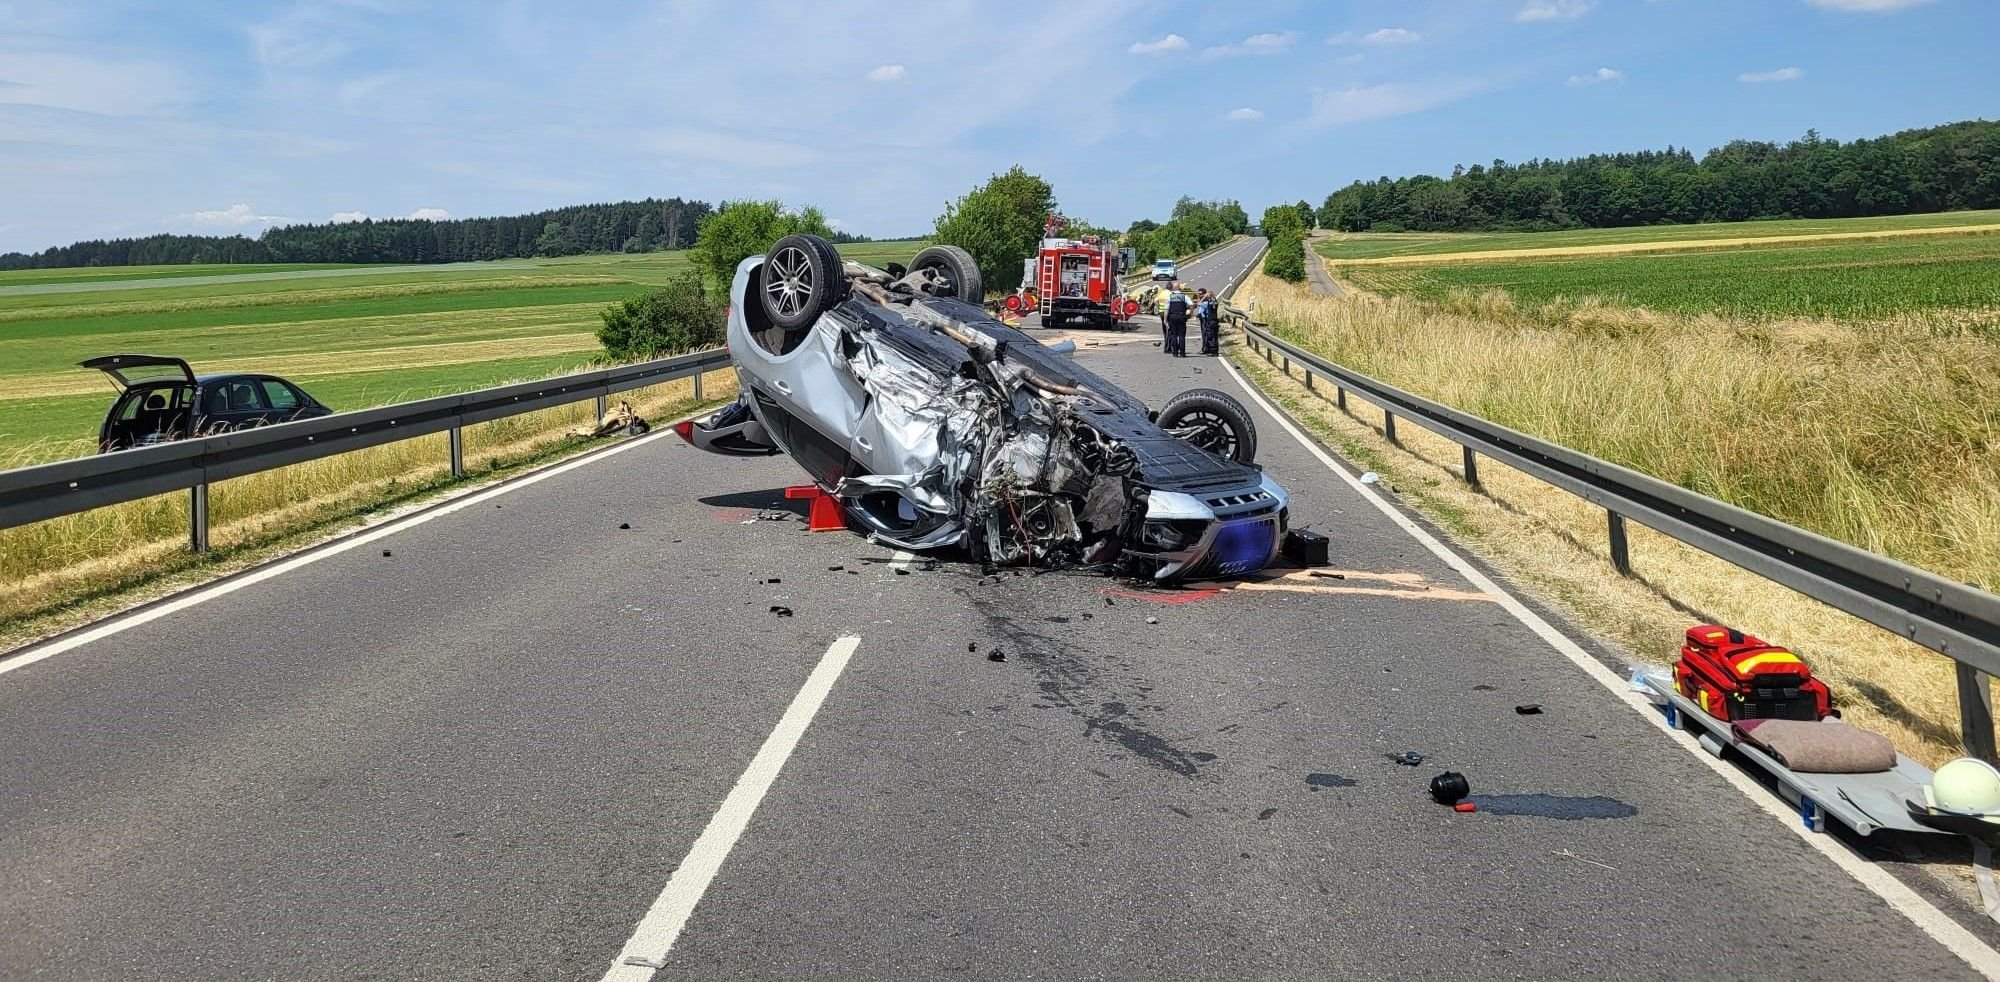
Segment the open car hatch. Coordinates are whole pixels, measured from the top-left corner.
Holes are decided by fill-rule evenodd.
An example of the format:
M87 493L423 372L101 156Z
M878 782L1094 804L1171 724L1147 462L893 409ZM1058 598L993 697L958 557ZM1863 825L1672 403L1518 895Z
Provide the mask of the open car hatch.
M108 375L120 391L141 383L178 381L193 385L196 379L191 367L184 359L146 354L115 354L89 359L79 363L79 367L100 370Z

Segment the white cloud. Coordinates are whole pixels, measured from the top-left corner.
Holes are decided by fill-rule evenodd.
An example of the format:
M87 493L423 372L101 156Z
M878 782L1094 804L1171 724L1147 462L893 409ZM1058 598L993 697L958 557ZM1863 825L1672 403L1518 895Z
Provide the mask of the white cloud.
M1364 87L1354 86L1338 90L1317 89L1312 92L1311 109L1305 121L1309 128L1360 122L1416 113L1472 95L1483 87L1481 83L1461 80L1418 83L1387 83Z
M267 224L290 221L282 216L256 214L250 206L244 203L239 203L222 210L197 211L185 216L196 224L221 226L230 225L239 226L257 224Z
M1244 107L1232 110L1225 114L1224 118L1231 121L1255 121L1264 118L1265 113L1254 108Z
M1750 72L1739 74L1738 81L1746 83L1763 83L1792 81L1804 77L1805 71L1796 67L1786 67L1777 70L1762 72Z
M1261 33L1249 36L1241 42L1211 47L1204 50L1203 57L1221 57L1241 55L1265 55L1280 54L1289 50L1301 36L1298 31L1287 31L1280 33Z
M868 72L866 76L869 80L877 82L890 82L903 80L909 75L904 65L898 64L889 64L880 66Z
M1342 56L1336 59L1336 64L1348 65L1360 63L1365 60L1365 55L1357 53Z
M1516 14L1514 20L1523 22L1573 20L1583 16L1594 6L1595 0L1528 0Z
M406 217L413 220L422 220L439 221L449 219L450 215L446 209L431 207L419 207Z
M1934 2L1934 0L1807 0L1811 5L1826 9L1854 12L1887 13L1911 8Z
M1376 45L1396 45L1412 43L1421 40L1422 34L1400 27L1385 27L1369 33L1361 39L1365 43Z
M328 221L333 224L348 223L363 221L368 219L367 213L360 211L344 211L332 213Z
M1623 71L1606 67L1601 67L1590 73L1570 76L1566 84L1572 87L1580 87L1601 84L1611 84L1622 83L1626 77Z
M1134 54L1150 54L1186 50L1189 46L1188 39L1176 33L1170 33L1155 41L1134 43L1128 47L1128 52Z

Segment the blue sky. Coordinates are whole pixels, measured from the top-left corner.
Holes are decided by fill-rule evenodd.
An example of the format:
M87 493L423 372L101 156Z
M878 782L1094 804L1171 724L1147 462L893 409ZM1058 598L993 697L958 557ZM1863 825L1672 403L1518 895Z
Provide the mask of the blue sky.
M1273 201L1312 200L1356 178L1448 171L1452 164L1676 145L1704 149L1731 138L1792 139L1811 127L1840 140L2000 113L1991 49L2000 27L1996 0L1278 0L1274 2L821 2L477 3L311 0L288 4L0 0L0 251L160 231L257 233L270 224L366 216L510 214L572 203L645 197L773 197L819 205L851 231L877 235L924 232L947 200L1017 161L1053 181L1066 212L1104 225L1163 215L1180 194L1238 198L1254 213Z

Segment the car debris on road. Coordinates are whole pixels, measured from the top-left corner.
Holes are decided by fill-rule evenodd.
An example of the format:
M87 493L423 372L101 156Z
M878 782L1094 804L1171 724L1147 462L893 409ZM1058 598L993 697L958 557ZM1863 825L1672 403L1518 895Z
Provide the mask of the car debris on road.
M1236 576L1262 569L1276 556L1290 517L1286 493L1255 467L1256 433L1248 411L1224 392L1198 388L1170 399L1159 412L982 310L983 289L976 262L956 246L929 246L905 266L880 269L842 260L829 242L812 235L792 235L739 265L732 287L727 343L744 391L739 401L702 420L676 424L677 433L700 449L739 456L787 452L873 541L912 552L956 547L993 565L1090 568L1166 582Z

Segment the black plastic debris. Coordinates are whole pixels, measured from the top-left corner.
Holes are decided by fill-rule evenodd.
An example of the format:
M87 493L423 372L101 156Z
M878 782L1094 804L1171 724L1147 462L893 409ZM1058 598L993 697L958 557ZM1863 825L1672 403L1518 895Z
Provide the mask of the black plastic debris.
M1543 713L1542 707L1538 704L1516 705L1515 712L1520 715L1539 715Z
M767 584L777 584L781 583L781 578L772 577L764 580L763 582Z
M941 566L940 561L933 559L925 559L919 568L923 571L929 572L938 570Z
M845 569L844 565L834 565L828 567L828 571L841 571Z
M1477 684L1472 687L1473 691L1495 691L1497 687L1487 684Z
M1089 620L1093 619L1093 613L1086 612L1081 615L1084 620Z
M757 512L756 519L763 521L786 521L795 517L794 513L783 509L764 509Z
M1340 573L1323 572L1315 570L1309 573L1310 576L1316 578L1327 578L1339 580L1343 580L1346 578L1344 574Z
M895 575L902 576L910 575L910 571L904 567L896 567L893 571Z
M1400 765L1413 767L1421 765L1426 758L1425 754L1414 751L1406 751L1399 754L1390 755L1389 759Z
M381 552L383 557L391 557L392 555L391 550L385 549Z
M1110 596L1106 596L1102 598L1107 607L1116 606L1113 600Z
M1281 553L1286 560L1302 567L1324 566L1329 564L1329 539L1323 535L1306 528L1295 528L1287 531L1281 545Z
M1157 617L1150 616L1146 618L1146 623L1152 625L1156 625L1160 622Z
M623 530L627 530L631 529L631 525L625 522L621 522L618 527L619 529Z
M996 649L987 655L988 660L994 662L1005 662L1007 657L1003 650Z
M968 653L974 653L978 651L978 646L976 642L968 642L968 648L967 646Z
M792 617L794 613L791 608L779 605L772 605L769 609L772 614L781 617Z
M1469 782L1464 774L1457 772L1445 772L1433 778L1429 786L1432 797L1441 804L1452 805L1469 796Z

